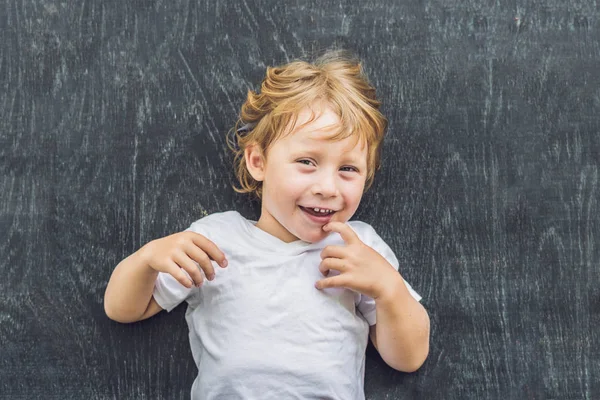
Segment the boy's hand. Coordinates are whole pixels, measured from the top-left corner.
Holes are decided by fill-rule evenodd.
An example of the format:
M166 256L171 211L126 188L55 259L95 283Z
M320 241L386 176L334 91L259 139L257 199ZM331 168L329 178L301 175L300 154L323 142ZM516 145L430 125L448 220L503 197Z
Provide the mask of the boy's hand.
M326 246L321 253L322 261L319 266L321 273L326 277L331 269L339 271L339 275L316 281L315 288L320 289L335 287L344 287L349 288L376 299L394 287L401 278L393 266L382 256L372 248L364 244L348 224L339 222L331 222L324 226L322 230L338 232L346 244L345 246Z
M209 280L214 279L215 273L211 260L215 261L224 269L227 265L227 261L222 251L212 242L204 236L194 232L187 231L177 233L149 242L140 249L141 255L152 269L170 274L179 282L187 288L191 288L194 284L199 288L203 282L203 278L200 267ZM191 281L182 270L184 270L189 274L193 281Z

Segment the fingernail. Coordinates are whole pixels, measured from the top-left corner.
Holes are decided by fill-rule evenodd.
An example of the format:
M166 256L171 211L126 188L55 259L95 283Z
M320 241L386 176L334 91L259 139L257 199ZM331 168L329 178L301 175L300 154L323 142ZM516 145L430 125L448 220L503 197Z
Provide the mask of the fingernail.
M221 265L223 268L227 267L228 263L227 259L224 259Z
M212 274L208 276L208 280L212 281L213 279L214 281L215 275L216 274Z

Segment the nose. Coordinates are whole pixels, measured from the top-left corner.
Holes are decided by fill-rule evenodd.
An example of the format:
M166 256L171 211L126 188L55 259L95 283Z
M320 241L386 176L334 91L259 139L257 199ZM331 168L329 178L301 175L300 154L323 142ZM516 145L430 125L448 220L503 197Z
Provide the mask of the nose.
M320 195L323 197L335 197L339 195L339 190L336 179L335 174L329 173L322 173L317 176L317 180L313 183L312 191L313 195Z

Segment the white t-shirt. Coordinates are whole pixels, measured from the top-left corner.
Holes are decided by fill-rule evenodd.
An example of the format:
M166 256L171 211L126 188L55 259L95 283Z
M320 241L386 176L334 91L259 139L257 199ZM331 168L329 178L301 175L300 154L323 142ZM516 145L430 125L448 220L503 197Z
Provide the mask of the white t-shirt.
M202 234L215 243L226 255L228 267L223 269L214 262L215 280L206 280L200 288L187 289L168 274L159 273L154 290L154 298L163 309L170 311L183 301L188 303L186 314L193 357L199 371L191 390L191 399L278 399L364 399L364 380L365 352L368 341L369 326L376 323L375 301L371 298L346 288L315 289L314 282L324 278L319 271L321 249L328 245L345 245L339 234L333 233L318 243L299 241L286 243L255 226L255 222L246 219L237 212L229 211L207 216L193 223L188 230ZM391 250L369 224L350 220L350 225L362 241L380 253L397 269L398 261ZM421 297L406 283L413 297L419 301ZM330 277L338 271L331 271Z

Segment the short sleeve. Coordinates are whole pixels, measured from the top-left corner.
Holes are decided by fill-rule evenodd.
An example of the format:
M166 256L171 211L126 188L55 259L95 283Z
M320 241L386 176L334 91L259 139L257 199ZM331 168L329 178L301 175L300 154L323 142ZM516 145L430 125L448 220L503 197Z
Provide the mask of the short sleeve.
M160 307L169 312L171 311L184 301L190 301L193 296L197 293L197 288L193 286L191 288L187 288L180 283L171 275L167 273L159 272L155 284L153 293L153 297ZM186 231L191 231L203 234L203 225L202 220L198 220L191 225ZM190 275L184 270L182 271L191 279Z
M153 294L154 298L160 307L169 312L171 311L181 303L190 297L195 287L187 288L180 283L169 274L161 272L160 271L156 280Z
M360 235L362 240L380 254L397 270L399 269L399 263L394 253L391 249L375 231L369 224L363 224L366 226L364 235ZM375 300L368 296L361 294L361 296L357 307L370 326L376 324L376 309ZM417 301L421 301L422 297L415 291L409 283L404 280L404 282L409 292Z

